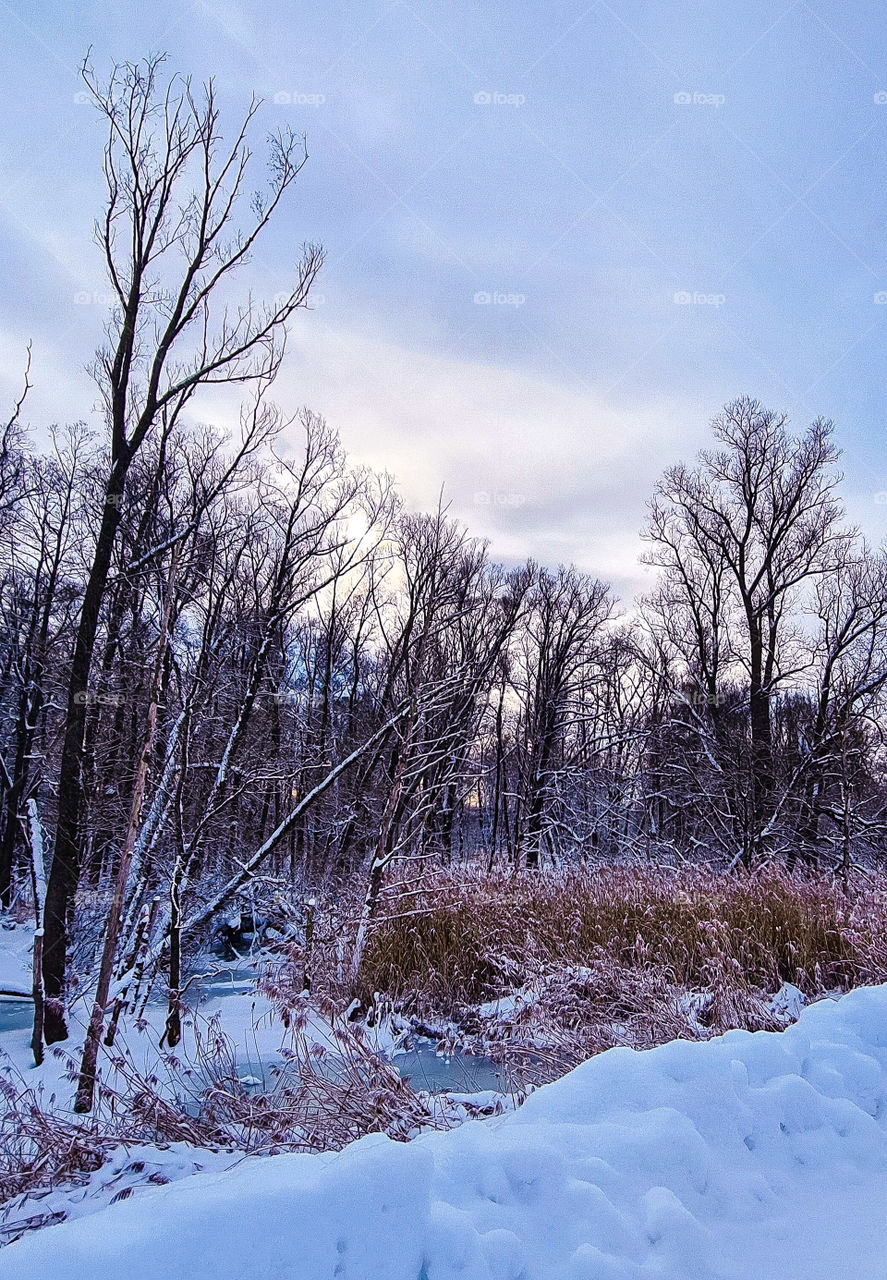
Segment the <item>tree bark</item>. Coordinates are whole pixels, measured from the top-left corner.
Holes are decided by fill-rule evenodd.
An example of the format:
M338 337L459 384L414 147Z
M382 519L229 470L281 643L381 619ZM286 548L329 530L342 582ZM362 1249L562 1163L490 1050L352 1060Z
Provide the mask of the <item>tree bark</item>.
M127 456L115 465L108 481L101 525L81 610L69 681L64 735L59 778L57 826L45 904L45 935L42 970L46 1001L45 1036L47 1044L66 1039L68 1034L64 1011L66 957L68 950L68 924L79 877L83 853L82 829L84 798L82 773L88 697L88 685L102 602L108 578L115 539L120 522L124 483L129 463Z
M173 550L167 582L156 658L151 700L148 710L148 725L134 783L129 822L118 867L100 965L95 999L85 1042L74 1109L78 1114L92 1110L98 1053L104 1022L132 858L135 845L149 767L155 739L159 697L162 684L163 662L168 636L176 576L178 545Z

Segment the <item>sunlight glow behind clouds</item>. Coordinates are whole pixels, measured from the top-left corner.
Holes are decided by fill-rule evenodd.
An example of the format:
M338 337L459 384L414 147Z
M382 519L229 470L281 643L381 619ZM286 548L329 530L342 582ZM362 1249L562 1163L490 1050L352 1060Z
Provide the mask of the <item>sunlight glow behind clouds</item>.
M623 596L644 585L647 577L636 563L645 502L660 471L679 456L691 456L705 439L707 421L701 405L660 402L614 409L589 394L582 396L516 370L431 355L322 325L315 316L303 316L275 394L280 404L306 403L341 431L345 446L356 459L392 472L410 506L433 508L441 494L472 532L491 539L493 555L512 561L532 556L544 562L570 561L611 581Z

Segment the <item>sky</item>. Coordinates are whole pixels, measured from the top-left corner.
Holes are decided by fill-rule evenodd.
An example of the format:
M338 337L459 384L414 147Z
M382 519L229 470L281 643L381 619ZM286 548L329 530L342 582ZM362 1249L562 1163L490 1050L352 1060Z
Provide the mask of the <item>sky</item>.
M26 343L34 347L29 418L36 425L83 419L101 425L87 368L107 311L107 285L90 229L102 202L101 121L84 99L76 70L89 48L98 71L153 51L168 51L170 68L214 83L231 126L255 92L264 99L253 136L258 155L265 135L283 125L306 135L310 158L287 205L242 277L243 288L267 297L285 289L303 242L322 242L327 258L309 311L299 315L274 397L288 413L306 404L336 427L354 458L394 473L410 506L432 508L440 495L499 560L570 561L608 580L628 599L651 582L637 561L647 498L662 469L706 446L710 421L726 401L745 393L788 413L798 430L819 415L836 422L850 516L876 544L887 535L884 368L887 339L886 14L877 0L659 0L546 1L392 0L154 0L150 3L1 0L3 109L0 119L0 404L7 405L20 384Z

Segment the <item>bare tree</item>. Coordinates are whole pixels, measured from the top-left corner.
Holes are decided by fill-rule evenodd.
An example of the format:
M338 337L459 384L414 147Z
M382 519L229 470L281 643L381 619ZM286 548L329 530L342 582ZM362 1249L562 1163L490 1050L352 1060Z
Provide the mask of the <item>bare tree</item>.
M842 508L835 491L839 481L832 424L818 419L801 438L790 435L785 416L764 409L757 401L745 398L731 403L713 425L720 450L703 452L695 469L681 465L671 468L656 488L648 536L657 544L650 561L660 565L673 585L681 584L685 603L708 632L709 664L693 676L710 681L716 654L710 647L724 627L712 628L711 609L729 609L730 626L739 625L742 642L733 650L747 680L749 702L751 821L742 859L750 862L765 851L772 835L771 821L775 815L771 699L777 687L799 669L790 614L799 593L845 560L853 535L841 525Z
M592 644L612 612L612 601L606 585L572 568L560 568L555 574L543 569L538 573L531 599L524 635L519 692L523 710L524 732L522 803L523 808L522 841L527 866L538 866L545 841L550 838L556 816L559 773L568 763L565 748L570 729L582 719L580 691L586 669L593 658Z
M132 463L161 418L174 425L201 387L271 380L280 363L288 318L305 303L322 258L319 249L308 247L297 266L293 286L271 306L225 304L216 318L213 307L268 225L305 162L304 146L289 134L271 139L267 192L255 195L243 212L251 157L246 135L259 104L252 103L230 144L225 144L212 83L199 93L175 76L163 82L163 58L116 68L104 87L86 65L84 81L108 128L104 164L108 198L96 231L116 302L94 370L104 407L110 443L104 506L82 603L71 666L59 778L58 812L52 864L47 888L44 978L47 999L45 1033L48 1043L67 1037L64 1002L68 918L82 863L85 794L83 774L86 703L98 626Z
M0 840L0 902L7 907L11 901L13 865L17 846L23 842L20 822L28 801L45 780L35 755L50 695L61 693L52 667L63 667L68 658L74 597L68 576L75 569L74 556L78 536L83 533L84 465L90 454L89 440L80 428L64 432L53 431L48 455L24 458L20 475L22 490L15 515L0 531L8 571L0 600L0 615L7 642L10 753L1 773L8 781Z
M797 844L790 850L789 865L794 865L798 857L812 865L818 864L822 853L824 820L840 830L840 863L846 880L855 835L869 839L886 831L882 801L876 801L874 813L866 814L865 795L857 795L852 803L853 778L862 779L878 744L871 727L879 725L887 676L887 552L874 555L863 545L857 554L816 585L815 608L821 627L815 641L815 684L811 713L799 733L800 749L795 785L800 797Z

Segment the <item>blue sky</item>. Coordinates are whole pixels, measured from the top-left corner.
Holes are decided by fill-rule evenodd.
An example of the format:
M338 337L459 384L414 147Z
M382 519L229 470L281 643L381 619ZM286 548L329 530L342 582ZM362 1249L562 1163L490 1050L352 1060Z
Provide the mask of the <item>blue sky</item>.
M788 412L799 427L820 413L838 425L851 514L877 542L887 533L884 384L887 300L887 68L884 13L880 4L730 0L490 2L353 0L350 4L155 0L151 4L2 0L4 109L0 131L0 240L5 288L0 323L0 393L13 393L28 338L34 345L32 420L90 418L95 396L84 367L101 335L105 286L90 229L101 199L101 128L91 108L78 101L77 63L91 44L97 68L164 48L176 69L215 81L231 121L253 91L265 97L255 138L283 123L307 134L311 158L292 201L244 277L244 285L269 295L283 288L300 242L320 240L328 253L314 310L300 318L276 396L290 410L306 403L334 423L353 455L394 472L413 505L433 504L442 485L455 511L502 556L574 561L631 592L645 581L636 563L645 500L661 468L705 444L708 422L724 401L744 391Z

